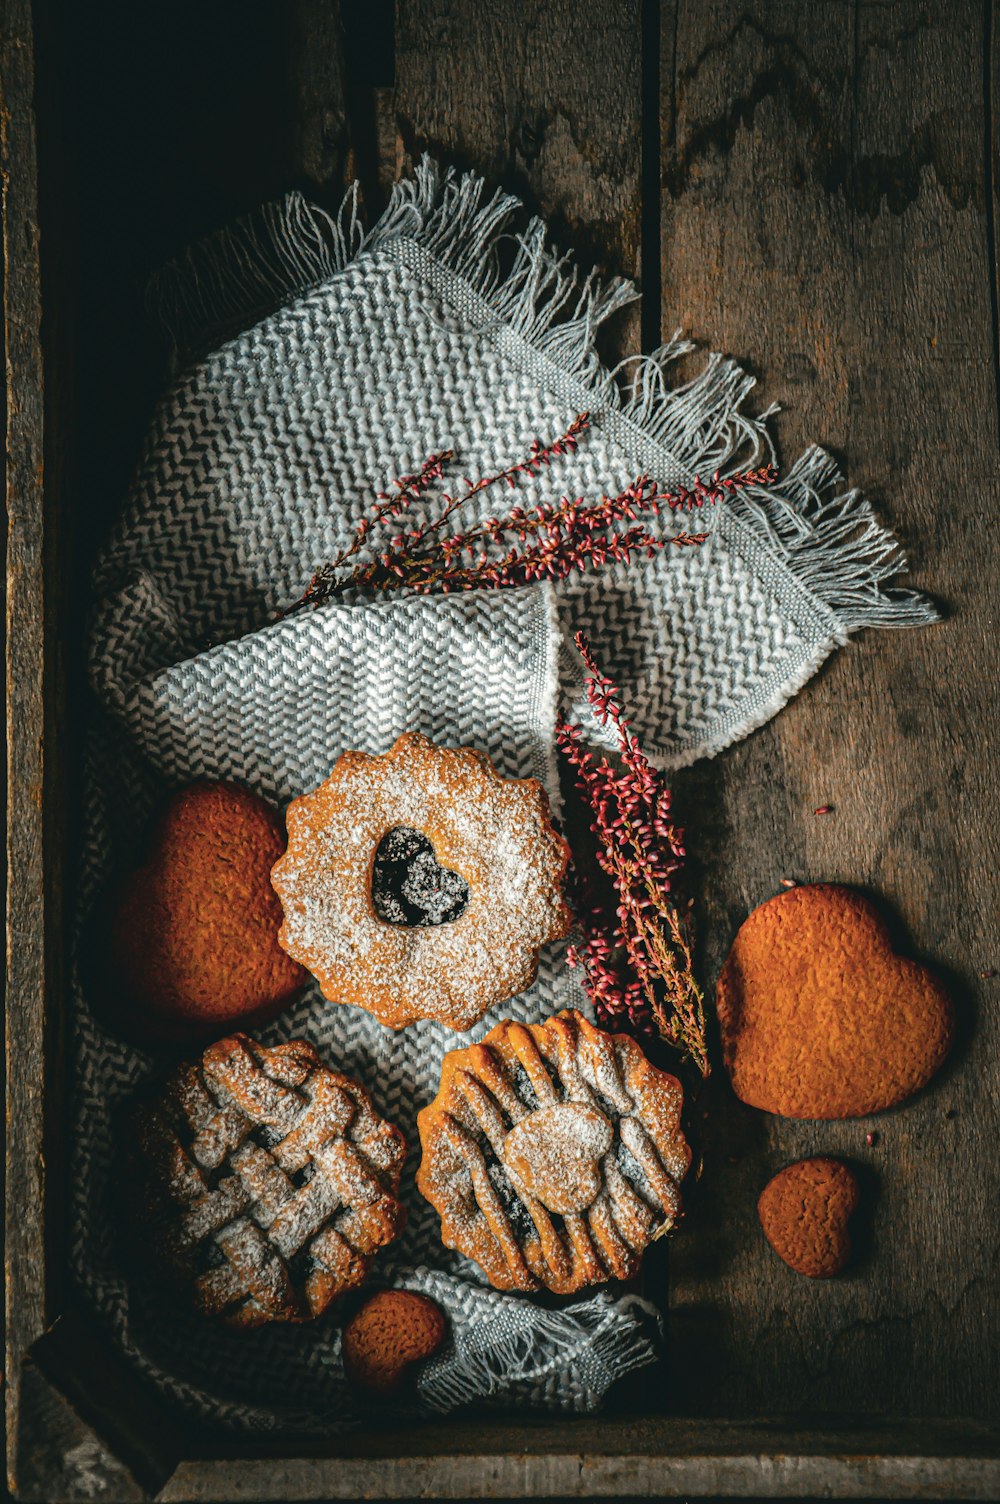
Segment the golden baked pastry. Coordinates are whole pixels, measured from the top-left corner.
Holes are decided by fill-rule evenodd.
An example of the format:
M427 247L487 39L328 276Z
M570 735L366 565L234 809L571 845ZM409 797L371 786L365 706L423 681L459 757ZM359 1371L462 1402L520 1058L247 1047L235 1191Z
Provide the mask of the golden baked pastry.
M97 926L97 1001L116 1027L145 1044L165 1042L191 1046L235 1029L258 1026L289 1006L309 978L277 943L282 910L270 883L270 870L285 848L284 831L275 810L248 789L232 783L200 780L175 793L148 836L144 863L121 882Z
M772 1178L761 1194L758 1203L758 1216L766 1238L779 1257L794 1270L810 1278L829 1278L839 1273L849 1260L852 1251L848 1222L860 1201L860 1189L856 1175L844 1161L820 1156L800 1161L787 1167Z
M717 1004L724 1062L736 1095L750 1106L791 1118L836 1119L863 1116L897 1105L928 1083L949 1053L955 1034L955 1010L943 983L924 966L896 954L885 922L866 896L839 884L811 884L792 888L757 907L739 929L718 981Z
M364 1282L375 1252L399 1234L407 1216L396 1195L407 1144L398 1130L377 1116L365 1088L323 1065L312 1043L298 1040L269 1049L238 1033L209 1047L199 1061L185 1064L172 1075L160 1097L136 1112L135 1170L140 1176L141 1236L171 1276L189 1287L199 1310L244 1329L275 1321L303 1322L320 1315L343 1292Z
M536 979L540 946L567 933L571 923L561 886L569 858L568 846L550 825L547 795L538 781L501 778L484 754L470 748L441 748L417 733L406 733L382 756L345 751L319 789L292 802L287 811L288 849L270 874L285 915L278 939L290 955L310 969L329 1001L360 1005L389 1027L400 1028L421 1019L435 1019L456 1030L466 1030L493 1006L525 990ZM380 915L372 889L375 860L388 836L415 831L430 840L438 864L465 883L468 896L463 912L448 922L416 925Z
M679 1186L692 1157L680 1127L682 1089L677 1079L652 1067L634 1040L597 1029L572 1009L531 1027L504 1020L478 1044L446 1055L438 1095L417 1117L423 1155L417 1176L418 1189L440 1214L443 1243L475 1260L496 1288L570 1293L586 1285L633 1277L648 1243L674 1226L680 1211Z

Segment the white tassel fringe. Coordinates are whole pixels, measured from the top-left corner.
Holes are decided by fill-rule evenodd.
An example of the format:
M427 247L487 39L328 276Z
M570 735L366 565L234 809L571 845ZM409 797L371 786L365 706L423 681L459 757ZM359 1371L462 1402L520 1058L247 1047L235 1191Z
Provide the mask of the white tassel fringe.
M471 172L458 176L425 156L411 178L395 184L386 211L366 235L360 224L356 183L332 217L295 192L208 238L162 270L151 285L150 299L179 359L210 348L293 298L325 282L358 257L401 239L414 240L478 294L496 314L497 326L508 327L577 382L587 403L619 413L670 454L693 476L729 475L775 458L767 423L775 408L755 416L744 409L756 380L731 359L711 352L697 376L671 386L667 370L696 347L679 334L651 355L632 358L609 373L596 352L594 337L599 324L638 295L632 283L619 277L602 284L593 274L583 279L568 254L560 256L548 245L545 223L536 216L518 233L510 225L523 206L515 196L499 191L487 198L484 180ZM726 503L754 537L781 558L794 576L835 614L844 629L924 625L940 618L931 599L891 583L907 567L903 549L856 490L849 490L832 457L813 446L771 487L735 496Z

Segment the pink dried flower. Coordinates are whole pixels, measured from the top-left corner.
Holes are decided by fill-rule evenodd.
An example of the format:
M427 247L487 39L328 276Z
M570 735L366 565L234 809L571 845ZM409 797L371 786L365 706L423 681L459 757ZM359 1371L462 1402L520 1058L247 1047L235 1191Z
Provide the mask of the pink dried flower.
M431 456L418 472L397 479L391 492L380 493L371 514L359 523L351 543L315 572L305 592L282 616L324 603L351 588L378 592L403 588L423 593L520 586L543 580L557 580L613 562L628 563L636 556L650 556L667 546L697 546L706 540L706 532L680 532L669 538L656 537L639 520L662 511L691 511L718 502L737 488L771 483L776 472L771 466L705 484L698 478L691 488L660 492L648 475L639 476L619 494L592 502L569 497L530 508L514 505L505 515L485 517L462 532L441 532L445 524L475 496L496 484L515 486L520 475L534 476L556 456L572 452L589 425L589 416L582 412L559 438L547 444L534 440L525 459L492 476L465 481L465 490L455 497L445 492L441 511L431 520L392 535L367 562L351 564L377 525L410 512L420 497L440 480L453 451Z
M609 881L607 893L594 892L595 884L584 882L578 900L584 939L571 953L569 963L580 966L600 1024L626 1027L641 1035L657 1035L694 1063L703 1077L709 1074L704 1002L693 972L688 923L689 905L681 913L673 896L674 880L686 854L682 835L672 820L669 789L664 775L652 767L629 728L615 683L599 671L586 638L579 632L575 640L589 672L585 690L593 711L603 723L611 722L617 734L622 771L617 771L606 757L598 758L583 745L581 729L561 718L556 731L557 745L576 776L577 785L593 818L597 866Z

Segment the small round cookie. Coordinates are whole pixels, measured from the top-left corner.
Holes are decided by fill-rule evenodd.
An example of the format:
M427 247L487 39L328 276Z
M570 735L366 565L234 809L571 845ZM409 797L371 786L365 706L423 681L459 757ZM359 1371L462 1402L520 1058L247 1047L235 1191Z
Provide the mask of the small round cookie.
M312 1043L300 1040L268 1048L239 1033L210 1046L200 1059L176 1070L159 1096L135 1111L130 1177L137 1190L135 1232L144 1252L172 1282L185 1286L198 1310L237 1328L254 1328L270 1322L304 1322L321 1315L338 1296L364 1282L376 1251L393 1240L404 1227L407 1212L397 1198L406 1144L401 1132L376 1114L366 1089L323 1065Z
M276 813L257 795L233 783L198 781L175 794L149 836L145 863L122 882L107 906L105 921L98 926L100 951L94 969L116 1025L145 1043L187 1043L222 1033L238 1025L257 1026L286 1009L309 978L278 944L281 907L270 882L270 869L285 848L284 832Z
M537 780L502 779L483 754L470 748L441 748L417 733L407 733L382 757L349 750L341 755L325 783L287 808L288 849L271 873L285 916L278 938L289 954L309 968L329 1001L362 1006L388 1027L401 1028L420 1019L435 1019L455 1030L466 1030L491 1007L525 990L535 980L541 946L568 933L571 921L561 887L569 856L567 844L551 827L546 793ZM469 896L459 916L445 923L405 924L379 913L373 894L373 870L387 836L400 831L425 835L440 867L461 879Z
M862 894L838 885L819 884L794 887L758 907L740 928L718 981L717 1002L724 1062L736 1095L749 1105L790 1118L837 1119L866 1115L897 1105L926 1084L942 1064L954 1038L954 1010L946 990L927 968L895 954L884 921Z
M418 1189L440 1214L442 1241L476 1261L496 1288L528 1291L546 1288L562 1295L612 1279L630 1279L637 1271L647 1244L674 1226L681 1210L679 1187L692 1157L680 1127L681 1083L650 1065L633 1039L596 1029L579 1013L569 1009L536 1026L502 1021L478 1044L446 1055L438 1095L417 1117L423 1155L417 1176Z
M371 1395L386 1396L399 1389L415 1364L432 1356L442 1346L446 1331L446 1320L439 1306L427 1296L406 1290L384 1290L371 1296L344 1328L342 1349L345 1374L350 1382Z
M775 1175L765 1188L758 1201L758 1215L766 1238L779 1257L795 1271L810 1278L829 1278L840 1272L850 1257L852 1247L847 1222L859 1203L859 1189L856 1177L846 1164L833 1158L815 1157L791 1165Z

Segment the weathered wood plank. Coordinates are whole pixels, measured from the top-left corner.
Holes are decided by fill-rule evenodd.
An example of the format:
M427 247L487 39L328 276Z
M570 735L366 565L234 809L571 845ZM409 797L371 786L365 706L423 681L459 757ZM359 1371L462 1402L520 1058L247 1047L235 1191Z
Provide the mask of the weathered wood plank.
M995 1439L970 1428L938 1425L797 1430L767 1423L618 1420L568 1420L510 1427L490 1422L363 1436L335 1458L224 1460L182 1465L159 1496L164 1504L267 1499L450 1498L747 1498L990 1498L1000 1482Z
M736 925L787 876L853 882L882 896L903 920L914 946L953 980L963 1031L953 1061L925 1094L889 1116L843 1124L792 1124L741 1108L717 1082L707 1127L708 1165L689 1233L674 1246L675 1400L689 1410L995 1414L1000 1405L997 1207L997 983L979 975L997 965L995 666L997 451L996 341L984 178L984 11L978 3L817 6L714 0L664 6L663 331L681 322L699 338L742 358L762 374L761 399L781 401L780 442L789 459L810 439L830 445L908 543L916 579L946 603L945 624L916 633L863 633L769 727L677 783L703 865L707 974L714 980ZM813 1151L843 1154L860 1165L869 1209L868 1251L845 1278L822 1285L797 1278L769 1252L756 1226L755 1198L773 1171ZM829 802L836 813L816 819L813 808Z
M400 164L414 161L426 149L443 160L474 168L495 182L519 194L533 211L543 214L560 244L575 247L584 265L597 264L610 272L635 277L640 271L642 59L640 0L531 0L519 5L453 5L447 0L399 0L397 11L395 110ZM639 314L634 308L621 316L611 337L615 351L638 349Z
M44 1216L45 1212L43 1049L45 982L43 819L45 688L43 597L43 390L32 22L28 0L5 0L0 20L0 162L3 192L6 521L5 667L6 671L6 1052L5 1401L8 1477L16 1472L20 1356L42 1330L45 1316Z
M108 1503L140 1500L145 1496L125 1468L100 1441L61 1394L52 1387L31 1361L24 1365L21 1383L17 1485L17 1497L26 1504L53 1504L54 1500L67 1501L102 1499Z
M234 16L190 3L141 7L113 2L88 15L61 0L4 0L2 27L2 139L4 202L7 513L7 1197L7 1438L10 1475L37 1498L65 1497L70 1486L93 1490L105 1475L99 1447L80 1423L48 1427L46 1403L35 1403L19 1427L17 1404L22 1355L45 1328L47 1288L60 1295L58 1172L65 1158L65 1091L58 1077L63 877L78 767L84 677L80 657L89 555L120 502L162 376L161 355L142 312L145 284L153 268L187 240L296 183L332 202L340 197L348 145L341 70L340 9L335 0L253 3Z

